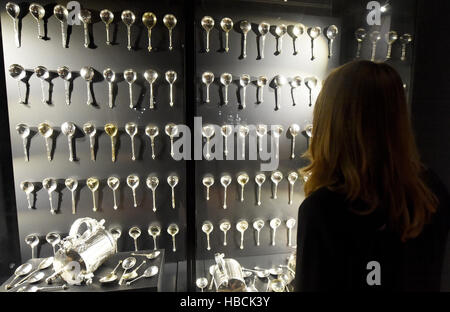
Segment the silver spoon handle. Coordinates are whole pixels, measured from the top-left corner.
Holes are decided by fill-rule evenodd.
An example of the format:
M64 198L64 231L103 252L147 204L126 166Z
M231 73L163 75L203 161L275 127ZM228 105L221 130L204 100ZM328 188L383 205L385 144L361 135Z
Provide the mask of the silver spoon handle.
M42 80L40 81L42 96L42 103L46 104L44 103L46 103L45 93L44 80Z
M151 36L152 34L151 29L148 29L148 51L151 52L152 50Z
M289 195L289 205L292 205L293 201L294 189L294 185L290 183L289 186L290 190Z
M257 246L260 246L260 232L258 229L257 234Z
M225 145L224 150L224 155L227 156L228 154L228 145L227 147L228 143L227 136L225 136L224 139L224 147Z
M406 59L406 44L402 44L402 48L401 61L405 61Z
M132 155L132 160L134 161L136 160L135 153L134 137L131 138Z
M244 232L241 232L240 248L241 250L244 249L244 244L243 246L244 242Z
M175 196L174 187L171 188L172 198L172 208L175 209Z
M117 210L118 209L116 197L116 193L114 189L113 191L113 195L114 207L113 206L114 210Z
M334 40L331 39L329 43L329 51L328 58L331 58L333 55L333 44Z
M112 157L112 162L115 162L116 159L115 154L115 146L114 137L111 137L111 141Z
M224 190L224 196L223 205L223 209L227 209L227 203L226 205L227 197L227 187L225 187Z
M294 159L295 157L295 138L296 137L292 138L292 146L291 159Z
M135 189L132 189L133 197L134 208L135 207L137 207L136 196Z
M265 36L262 36L261 41L262 41L261 46L261 51L260 55L261 53L261 58L264 59L265 42Z
M210 243L210 237L208 233L207 235L207 250L211 250Z
M132 85L130 82L129 87L129 96L130 104L129 106L132 110L133 106L133 94L132 89Z
M155 191L152 190L153 206L153 210L155 213L157 209L156 206L156 196Z
M246 136L242 137L242 158L244 161L245 157L245 137Z
M261 186L258 186L257 203L259 207L261 204Z
M276 244L275 240L276 238L276 229L273 229L272 238L272 246L275 246Z
M93 211L96 212L97 210L95 195L95 191L92 191L93 208Z
M174 105L173 98L173 84L170 84L170 106L172 107Z
M50 205L50 210L51 214L55 214L56 212L53 206L52 193L50 192L48 192L49 199Z
M59 23L61 24L61 28L62 40L62 44L63 48L66 48L66 36L64 24L63 22Z
M66 104L69 105L70 105L70 96L69 92L70 82L65 80L64 82L65 86L65 94Z
M152 159L155 159L156 158L154 150L155 147L154 138L151 138L151 145L152 155Z
M150 83L150 109L154 109L154 104L153 89L153 83Z
M274 187L274 193L273 198L276 199L277 199L277 190L278 184L275 184Z
M247 56L247 34L244 34L243 50L243 58L246 58Z
M60 286L52 286L42 287L38 287L36 290L37 292L44 291L61 290L63 290L67 289L68 286L67 285L64 285Z
M127 26L128 42L127 48L130 52L131 48L131 26Z
M388 45L388 50L386 58L386 60L390 60L391 59L392 49L392 45L390 42Z
M283 40L281 36L279 39L279 52L281 55L282 50Z
M206 188L206 200L209 200L210 199L210 195L209 197L210 193L210 188L208 185Z
M357 49L356 58L360 58L361 54L362 43L358 41L357 45Z
M206 103L210 103L210 86L208 83L206 86Z
M173 252L176 252L176 242L175 235L172 235L173 247Z
M210 40L209 31L210 30L206 31L206 52L209 52L210 50L209 45L210 47Z
M378 44L374 43L372 45L372 51L371 60L372 62L375 61L376 53L376 49L377 45Z
M25 161L28 162L29 160L29 158L27 150L27 139L25 138L23 138L23 146Z
M111 108L113 108L113 86L112 82L108 82L108 90L109 106Z
M88 40L88 26L85 22L84 24L84 47L87 48L88 48L89 45Z
M208 291L209 289L210 291L213 289L214 281L214 275L211 275L211 279L210 283L208 287Z
M172 29L169 29L169 50L171 51L173 50L172 41Z
M142 275L138 277L131 281L128 281L126 284L126 285L130 285L140 279L146 276Z
M173 159L174 155L174 146L172 145L174 145L173 141L173 137L170 138L171 144L171 152L170 152Z
M15 39L15 43L17 48L21 47L20 46L19 34L18 29L18 20L16 17L14 20L14 25Z
M292 245L292 230L290 227L288 230L288 246L291 247Z
M44 37L41 35L41 28L40 21L38 18L37 22L38 32L38 38L41 39Z
M72 214L76 214L76 206L75 195L74 191L71 191L72 203Z
M112 44L110 42L110 37L109 24L106 24L106 44L108 45Z
M226 84L225 89L224 104L227 105L228 103L228 87Z
M48 138L45 138L45 140L47 155L48 161L51 161L52 160L51 155L51 150L49 144Z
M241 190L240 194L241 192L240 196L241 194L240 201L243 202L244 200L244 187L242 184L241 189Z
M138 251L137 238L134 238L134 243L135 251Z
M27 200L28 204L28 208L31 209L32 209L31 201L29 193L26 193Z
M246 87L244 87L243 90L243 95L242 104L242 108L245 109L246 107Z
M92 104L91 93L90 86L91 82L89 80L87 83L87 105L88 105Z
M154 246L153 250L157 250L157 245L156 236L152 236L154 244Z
M210 156L209 142L210 144L209 138L207 138L206 145L206 159L208 159L209 161L211 154Z
M228 52L229 52L229 35L227 31L225 34L226 40L225 38L226 42L225 51Z
M91 135L90 138L90 146L91 160L94 161L95 161L95 157L94 144L94 139Z
M227 231L224 231L224 239L223 246L227 246Z
M69 153L69 161L73 162L74 160L73 153L72 142L72 138L70 137L68 137Z

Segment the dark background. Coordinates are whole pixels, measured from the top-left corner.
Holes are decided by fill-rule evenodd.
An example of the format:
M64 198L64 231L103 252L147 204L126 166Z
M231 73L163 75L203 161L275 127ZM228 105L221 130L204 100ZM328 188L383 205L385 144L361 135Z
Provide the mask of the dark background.
M450 133L449 113L450 93L448 72L450 68L450 61L447 55L450 45L444 34L450 31L446 16L450 9L449 2L419 0L415 1L399 0L391 3L393 8L392 27L400 33L411 32L414 36L413 44L408 50L408 62L404 64L393 63L404 79L410 79L408 89L411 101L411 114L418 144L424 163L438 174L445 184L450 188L450 169L446 163L450 155L448 145ZM11 272L10 267L14 267L20 260L17 215L14 193L12 158L9 148L11 145L9 131L14 125L9 125L7 105L2 105L0 140L5 147L1 153L0 218L0 276L8 276ZM356 43L353 38L353 33L356 28L364 25L366 0L331 1L312 1L308 3L297 1L289 1L285 10L300 10L305 14L327 16L345 21L340 29L340 64L351 60L356 50ZM198 100L198 92L194 93L199 87L197 80L203 69L195 69L198 47L194 46L194 35L199 36L198 14L194 23L195 6L186 5L185 10L187 27L186 36L186 77L195 77L195 81L188 78L186 91L187 103L192 103L192 99ZM189 269L196 270L192 262L197 243L200 249L204 249L204 233L192 227L187 229L189 238L187 247ZM197 198L204 199L204 190L200 183L201 176L196 177L196 166L188 161L186 180L194 182L185 186L189 195L197 191ZM189 224L202 223L203 219L196 219L195 208L204 209L200 201L196 207L197 199L189 198L187 219ZM234 1L244 3L260 8L265 4L267 9L258 9L262 11L280 8L279 3L271 6L272 0ZM67 155L67 143L60 134L60 159L66 161ZM236 42L231 42L231 51L238 52L240 33L235 32L229 35ZM199 112L188 104L186 108L187 123L191 124L190 117ZM95 36L97 43L102 46L104 39L104 26L99 24L100 34ZM247 186L246 199L254 199L252 180ZM271 42L275 39L269 35L270 39L266 43L266 58L273 49ZM286 34L283 44L285 52L291 50L290 39ZM60 33L59 28L51 34L55 37L54 44L60 46ZM43 139L35 136L33 145L43 149ZM34 36L36 29L36 25L33 20L26 32ZM73 45L83 50L81 38L73 39ZM400 46L398 42L394 50L394 60L399 58ZM83 89L80 94L85 95L84 82L78 78L76 83ZM248 90L248 104L251 103L250 97L256 95L251 86ZM379 55L383 55L385 45L381 39L379 46ZM230 90L230 105L234 105L235 93ZM211 43L218 40L216 30L212 32ZM248 44L254 44L255 35L249 34ZM78 148L87 148L87 142L77 142ZM5 89L0 89L3 103L6 103ZM297 141L297 148L303 148L300 142L305 138L298 136ZM216 21L216 26L224 15L218 11ZM266 87L265 94L266 102L272 95ZM239 188L231 186L230 193L237 193ZM368 57L368 47L364 46L363 56ZM129 138L122 136L123 144L129 144ZM254 51L249 45L248 50L250 60ZM118 50L127 53L123 42ZM34 90L38 91L38 81L33 81ZM0 84L5 86L4 76L0 75ZM215 93L218 86L211 86L211 94ZM234 21L240 12L233 14L229 15ZM54 82L61 87L62 83L58 77ZM11 28L12 22L8 16L7 27ZM122 152L123 157L129 156L127 149ZM16 191L24 201L25 197L21 191ZM126 6L130 8L137 6L137 2ZM105 96L103 89L95 94ZM222 71L213 71L217 77ZM20 152L18 160L22 161L23 156ZM249 228L245 236L251 237ZM280 189L280 199L285 197ZM105 192L104 197L109 198L109 192ZM217 104L210 110L217 111ZM86 198L90 199L90 193L85 193ZM35 96L39 99L40 92L36 92ZM122 92L127 97L127 88ZM53 69L49 64L41 64ZM216 176L216 187L218 182L219 176ZM269 187L269 179L264 186ZM284 138L288 147L289 140ZM284 235L279 231L278 237ZM88 120L80 120L77 124ZM215 234L219 234L217 226ZM337 42L335 49L339 47Z

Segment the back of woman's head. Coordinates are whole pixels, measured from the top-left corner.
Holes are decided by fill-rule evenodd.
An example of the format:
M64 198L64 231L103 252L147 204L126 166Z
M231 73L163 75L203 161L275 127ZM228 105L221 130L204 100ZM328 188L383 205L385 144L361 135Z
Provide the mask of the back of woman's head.
M349 63L333 71L326 80L314 108L313 134L309 149L305 155L311 163L301 171L306 178L305 191L307 196L321 187L326 187L344 194L349 201L362 200L368 204L369 210L360 213L370 213L382 206L387 208L390 227L399 233L403 241L419 235L436 210L437 200L422 179L423 169L419 157L409 117L406 97L401 78L393 68L386 64L379 64L367 61L359 61Z

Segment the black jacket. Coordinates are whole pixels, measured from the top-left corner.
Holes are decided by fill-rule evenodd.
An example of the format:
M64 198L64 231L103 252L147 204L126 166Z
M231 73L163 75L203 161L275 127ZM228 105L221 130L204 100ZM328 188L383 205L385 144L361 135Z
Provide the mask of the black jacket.
M305 199L299 210L296 286L296 291L354 291L367 290L390 291L440 291L441 279L447 240L450 224L450 204L449 195L445 187L436 176L430 173L427 180L429 186L439 199L440 205L430 224L426 225L422 233L415 239L402 243L397 235L386 228L386 215L381 208L366 216L360 216L350 211L350 204L342 195L324 188L318 190ZM368 286L367 276L373 269L367 270L367 264L372 261L377 261L380 265L381 286ZM352 203L352 207L364 204Z

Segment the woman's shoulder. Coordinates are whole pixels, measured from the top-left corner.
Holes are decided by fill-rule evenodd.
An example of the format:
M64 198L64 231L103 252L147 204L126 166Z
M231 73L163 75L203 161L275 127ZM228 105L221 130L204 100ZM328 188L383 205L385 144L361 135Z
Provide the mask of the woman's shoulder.
M300 211L304 214L310 216L316 215L317 216L322 216L336 211L340 207L346 206L346 200L344 195L330 189L326 187L323 187L315 191L305 198L303 202L300 207Z

